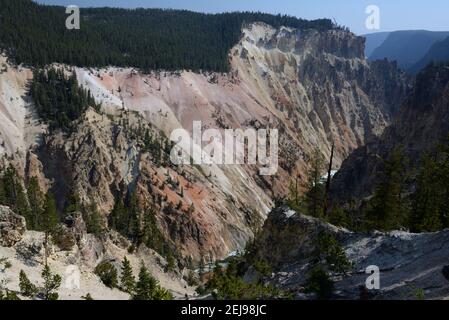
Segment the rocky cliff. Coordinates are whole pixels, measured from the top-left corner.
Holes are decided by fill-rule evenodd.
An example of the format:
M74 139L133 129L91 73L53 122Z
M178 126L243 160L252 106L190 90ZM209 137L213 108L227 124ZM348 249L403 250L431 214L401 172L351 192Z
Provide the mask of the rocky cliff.
M415 86L401 107L392 124L385 131L383 135L357 150L344 162L339 173L335 176L332 189L336 201L346 201L350 199L360 199L368 196L373 192L381 172L383 159L387 159L394 149L401 147L409 160L410 170L417 165L424 154L435 149L438 144L446 142L449 132L448 120L449 94L449 67L442 65L437 66L431 66L422 71L417 77Z
M7 207L0 205L0 289L20 293L19 274L22 269L34 285L41 286L42 282L41 274L45 259L45 252L48 254L47 262L53 272L61 276L62 280L58 292L61 300L79 300L89 293L94 300L130 300L130 295L116 288L112 289L104 285L94 270L97 265L102 262L111 262L117 270L121 270L121 262L125 256L130 261L133 272L137 276L140 265L144 263L163 286L172 292L175 299L184 299L186 294L190 296L194 296L194 290L182 279L180 274L165 273L166 260L150 249L143 250L139 253L129 253L126 249L130 242L113 231L102 239L98 239L94 236L86 233L86 226L80 215L76 216L69 234L73 241L70 246L63 249L54 244L48 245L45 250L45 237L43 232L30 231L26 229L25 220ZM28 299L22 295L21 299Z
M164 235L174 243L182 256L210 260L226 256L229 252L242 248L265 218L272 205L272 197L285 194L292 176L305 176L311 154L317 147L324 156L329 156L332 143L336 144L335 167L339 166L350 152L381 133L396 111L396 107L408 91L410 80L392 64L384 61L369 63L364 59L364 40L345 30L318 31L312 30L301 31L284 27L276 29L260 22L244 27L241 40L229 53L231 70L228 74L155 71L147 75L130 68L89 69L57 66L76 73L79 83L90 91L103 106L100 113L90 109L77 123L76 130L69 134L46 132L33 115L32 104L25 95L27 81L31 76L30 70L8 65L8 72L2 74L2 116L13 117L9 110L13 100L22 111L13 115L19 118L14 127L1 127L2 134L19 142L5 143L4 154L20 159L27 176L38 176L41 184L53 189L61 206L69 193L78 193L85 202L96 202L104 216L104 225L118 193L136 189L141 204L156 204L158 225ZM194 120L202 121L203 128L277 128L280 134L279 172L271 178L259 176L255 166L174 166L156 161L154 153L145 149L142 134L148 127L159 140L168 137L174 129L183 128L191 132ZM16 89L3 88L12 82Z
M382 233L375 231L369 234L353 233L343 229L300 214L286 207L276 209L271 212L257 241L257 257L272 262L274 267L273 274L265 280L291 293L296 299L313 299L315 295L304 292L309 273L313 265L314 253L317 247L317 239L321 236L327 234L338 240L347 258L351 263L351 267L345 273L331 272L330 276L335 284L333 299L392 299L396 300L407 299L446 299L449 295L449 281L447 271L449 267L445 258L449 249L448 240L449 234L448 230L437 233L414 234L396 231L389 233ZM365 271L370 266L377 266L379 270L380 288L376 290L366 290L366 279L371 275Z

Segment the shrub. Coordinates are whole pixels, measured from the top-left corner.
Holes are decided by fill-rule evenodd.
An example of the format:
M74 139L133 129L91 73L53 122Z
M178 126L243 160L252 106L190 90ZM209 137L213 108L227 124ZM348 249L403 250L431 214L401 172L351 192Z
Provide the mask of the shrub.
M332 295L334 290L334 282L330 278L327 272L320 266L316 266L310 271L308 279L306 283L306 292L312 292L316 294L318 299L323 300L329 299Z
M86 300L94 300L90 293L87 293L86 296L82 296L81 299Z
M117 271L113 264L109 262L103 262L96 267L94 271L96 275L98 275L103 283L104 284L108 287L111 288L117 288L118 286L118 280Z
M223 270L221 266L217 264L211 279L207 284L205 290L201 290L204 292L212 292L214 298L218 300L246 300L269 299L282 296L282 293L273 286L263 284L262 282L250 283L246 283L241 276L238 270L239 268L235 260L231 260L228 265L227 269Z
M318 237L316 246L318 251L316 253L317 257L324 257L325 260L330 270L339 273L347 271L351 266L351 262L347 258L345 253L343 249L336 239L332 236L328 234L322 234Z

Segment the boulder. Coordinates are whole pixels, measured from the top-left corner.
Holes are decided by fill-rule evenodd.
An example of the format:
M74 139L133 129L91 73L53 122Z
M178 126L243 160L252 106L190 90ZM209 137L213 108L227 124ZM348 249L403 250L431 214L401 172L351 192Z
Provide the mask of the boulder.
M14 245L21 240L26 230L26 222L25 218L21 216L16 214L8 207L4 206L0 206L0 246L10 247Z

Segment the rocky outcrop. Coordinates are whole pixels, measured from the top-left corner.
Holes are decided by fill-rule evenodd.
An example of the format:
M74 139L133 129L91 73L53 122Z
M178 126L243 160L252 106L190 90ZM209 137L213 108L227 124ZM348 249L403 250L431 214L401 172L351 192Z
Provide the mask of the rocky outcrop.
M138 253L129 253L126 249L116 245L110 240L106 240L100 253L88 248L87 243L76 245L69 251L63 251L54 245L50 245L48 252L49 254L47 262L53 272L62 277L62 282L58 291L60 300L80 300L89 293L96 300L130 300L130 295L119 290L106 287L95 273L94 268L103 261L111 262L116 267L119 275L122 260L126 256L131 263L134 275L137 276L141 263L144 262L151 274L159 280L162 286L171 291L176 299L185 299L185 293L191 297L195 295L194 291L180 276L164 272L163 264L164 260L153 251L146 249ZM19 242L11 247L0 246L0 258L11 265L0 273L0 281L2 281L3 287L20 294L19 275L21 269L25 272L32 283L39 286L42 282L41 274L44 263L44 236L41 232L27 231ZM91 235L86 235L85 241L92 241Z
M330 273L335 283L334 299L358 299L362 298L379 299L445 299L449 297L449 282L447 274L448 263L446 258L449 252L449 230L436 233L414 234L398 231L387 233L373 232L369 234L353 233L320 221L314 218L304 216L288 208L284 207L272 211L256 244L258 257L274 262L274 272L269 281L281 288L292 292L297 299L313 299L314 295L304 294L304 288L312 263L312 253L315 249L316 239L319 234L330 234L338 240L344 250L347 257L352 263L350 270L343 274ZM380 271L380 290L362 290L369 275L365 272L369 266L377 266Z
M28 149L38 143L40 135L44 130L45 126L38 120L27 95L28 83L32 77L32 70L19 66L10 65L6 56L0 53L0 93L0 157L4 157L15 158L19 165L23 167Z
M23 269L32 283L39 286L42 282L41 272L44 264L48 263L52 271L62 277L62 282L58 291L60 300L80 300L89 293L95 300L130 300L130 295L119 290L106 287L95 273L95 267L100 263L106 261L116 266L118 274L120 274L121 263L126 255L136 276L143 262L153 275L160 281L161 285L171 291L176 299L184 299L185 295L194 296L194 291L182 278L182 270L171 273L165 272L166 259L146 247L138 248L131 253L128 250L130 243L120 235L112 231L101 239L87 233L85 225L79 214L73 214L73 222L65 229L76 241L68 248L61 248L52 235L45 246L45 233L26 230L25 219L13 213L8 207L0 206L0 257L2 264L8 264L7 268L2 269L0 273L0 281L3 288L20 294L19 274Z
M286 207L280 207L273 210L269 215L260 233L257 237L257 242L256 259L260 259L268 262L275 268L282 268L285 264L296 263L299 261L308 261L316 250L316 244L320 235L325 234L331 235L342 242L352 236L352 233L345 229L336 227L309 216L302 215Z
M23 235L26 230L26 223L25 218L21 216L16 214L8 207L4 206L0 206L0 246L10 247L14 245L21 240Z

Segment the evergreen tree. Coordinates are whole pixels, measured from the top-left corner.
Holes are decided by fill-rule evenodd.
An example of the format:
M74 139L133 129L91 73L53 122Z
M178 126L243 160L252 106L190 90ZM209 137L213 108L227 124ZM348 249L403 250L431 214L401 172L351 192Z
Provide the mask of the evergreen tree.
M40 225L40 229L44 232L45 236L44 244L45 248L45 264L47 264L48 253L49 237L52 233L56 231L56 229L58 222L58 216L57 214L55 200L52 194L48 193L45 198L44 208L42 214Z
M401 148L396 148L384 163L383 175L381 181L377 187L373 197L365 210L366 216L366 227L370 230L374 229L389 230L397 229L406 224L406 218L408 215L406 203L404 201L403 192L407 177L407 161Z
M133 297L134 300L171 300L172 296L166 289L161 288L157 280L152 276L151 276L146 267L142 264L140 269L138 281L136 285L135 293Z
M131 239L134 243L138 245L142 242L144 237L143 233L145 228L142 222L142 210L139 205L137 196L137 192L129 192L125 203L120 199L117 200L112 211L110 215L110 221L111 227L123 235Z
M280 292L272 286L268 285L268 286L259 281L252 283L248 283L244 281L242 276L239 272L239 263L234 259L230 260L226 269L222 268L218 262L216 265L212 277L206 285L206 290L211 291L214 298L218 300L258 300L262 299L265 300L280 296Z
M172 251L169 248L168 251L166 255L167 265L167 271L173 271L175 269L176 265L176 261L174 256L173 255Z
M111 219L111 227L122 234L126 235L127 233L127 214L128 214L123 201L122 199L118 199L115 203L114 207L110 215Z
M344 250L336 239L332 236L328 234L324 233L319 235L316 245L316 250L315 254L317 258L320 262L322 258L327 266L331 271L341 273L345 272L349 270L351 266L351 262L347 258Z
M112 263L108 262L103 262L98 265L95 269L95 274L97 274L105 285L110 288L114 288L118 287L118 278L117 271L115 267Z
M156 216L156 212L154 207L150 207L147 211L144 216L143 227L143 237L142 242L146 244L146 246L153 249L159 253L163 255L164 249L164 245L165 243L164 238L157 225Z
M87 210L85 210L84 214L84 218L83 218L86 224L87 231L89 234L93 234L97 236L98 237L102 235L104 231L103 227L102 226L102 217L97 208L96 204L92 202L92 204L88 206Z
M449 144L443 146L439 146L436 151L423 157L416 181L416 187L412 197L412 208L410 218L410 228L415 232L434 232L449 227L449 186L447 182L449 175Z
M291 208L296 210L300 210L300 193L301 195L299 181L299 176L295 178L295 181L290 182L289 189L288 200L288 204Z
M5 192L4 177L0 177L0 204L5 205L7 204L7 197Z
M141 227L141 218L140 216L141 210L138 203L137 193L134 190L130 195L128 202L128 212L126 222L126 235L134 241L137 242L138 238L138 234L140 233Z
M142 263L140 270L138 280L136 287L135 294L133 298L135 300L154 300L155 292L158 284L156 279L150 275L146 268Z
M76 212L80 212L82 208L81 203L81 201L79 195L75 193L71 193L73 194L70 194L67 200L67 202L64 209L64 216L68 216Z
M2 183L4 190L3 192L4 196L4 202L3 204L8 206L16 213L21 215L25 217L28 223L32 224L30 217L30 211L28 201L24 189L22 185L21 180L15 168L10 164L7 169L3 177L3 183Z
M21 300L17 295L15 292L10 291L6 289L4 293L3 290L0 289L0 301L16 301Z
M27 228L30 230L39 230L41 222L43 206L44 202L44 196L40 188L36 177L32 177L29 182L27 190L28 197L30 209L30 217L28 222L27 220Z
M325 186L321 182L321 178L324 172L324 160L319 149L315 149L310 162L311 166L308 172L307 186L307 190L305 196L305 203L308 214L314 217L319 217L323 218L324 214L325 194Z
M19 284L20 292L23 296L27 297L32 298L38 293L38 290L36 286L29 280L27 276L23 270L21 270L19 276Z
M42 213L42 217L40 225L43 232L45 232L47 238L53 231L54 231L58 223L58 217L55 200L53 195L51 193L47 193L46 197L45 195L44 209Z
M121 289L125 292L132 294L134 291L136 284L135 280L130 263L126 256L125 256L122 262L122 266L121 285Z
M61 284L62 280L60 276L56 274L54 275L52 274L50 269L48 265L45 265L45 266L42 272L42 277L44 281L43 292L44 301L45 300L58 300L59 296L57 292Z
M307 292L312 292L316 294L319 300L325 300L330 299L333 293L334 289L334 282L330 278L327 272L320 266L316 266L310 271L309 276L307 280L306 289Z

